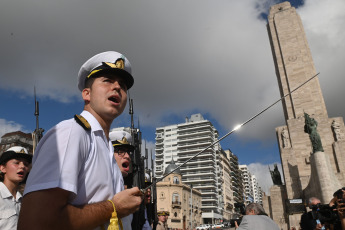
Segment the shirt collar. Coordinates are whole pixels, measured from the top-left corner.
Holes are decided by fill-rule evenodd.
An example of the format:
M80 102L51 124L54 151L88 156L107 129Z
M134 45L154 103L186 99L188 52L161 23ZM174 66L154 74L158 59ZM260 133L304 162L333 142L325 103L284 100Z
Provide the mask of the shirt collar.
M13 197L13 196L8 189L6 185L2 182L0 182L0 196L5 199L5 198L9 198ZM16 196L16 200L18 200L22 198L22 196L20 192L18 191L17 190Z
M88 122L91 126L91 128L93 132L103 130L101 131L105 131L103 129L95 117L89 112L85 110L81 113L81 117L82 115Z

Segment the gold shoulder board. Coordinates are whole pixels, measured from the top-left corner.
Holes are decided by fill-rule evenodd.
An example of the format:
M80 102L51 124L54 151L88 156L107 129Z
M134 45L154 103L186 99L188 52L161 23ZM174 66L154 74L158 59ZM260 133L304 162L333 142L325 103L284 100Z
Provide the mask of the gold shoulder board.
M78 124L82 126L84 129L88 131L89 130L91 130L91 127L87 120L83 117L84 116L78 115L76 114L74 117L74 118Z

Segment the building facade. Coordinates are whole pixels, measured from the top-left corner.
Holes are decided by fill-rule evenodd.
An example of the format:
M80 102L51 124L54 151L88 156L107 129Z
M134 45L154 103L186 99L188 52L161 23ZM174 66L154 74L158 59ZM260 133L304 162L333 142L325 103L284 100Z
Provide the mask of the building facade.
M232 202L233 206L235 203L243 203L244 199L243 198L243 182L241 170L239 168L238 158L234 153L233 154L229 148L228 150L224 150L224 151L229 159L230 163L230 173L231 181L232 199L233 201Z
M244 201L245 205L247 205L254 202L254 198L252 182L252 176L248 169L247 165L239 165L239 167L242 172L243 183L244 191L243 195L244 197Z
M220 159L219 164L220 162L220 168L222 172L220 175L222 176L222 187L223 195L222 199L223 209L223 221L228 222L229 222L232 216L233 212L233 197L232 184L230 164L230 158L229 158L227 153L223 150L221 150L220 153Z
M156 185L157 193L157 212L162 211L168 211L170 214L167 223L169 229L194 229L202 224L202 217L201 202L202 204L201 193L197 189L193 188L189 185L184 184L182 181L181 171L178 169L169 175ZM165 170L165 174L167 174L177 167L173 161L172 161Z
M203 223L211 223L220 222L223 218L222 214L223 208L223 194L222 189L223 177L221 176L222 170L220 166L220 154L221 148L219 143L209 148L206 148L218 140L218 132L210 121L204 119L201 114L193 114L190 118L186 118L185 123L156 128L156 145L155 174L158 179L163 176L164 171L173 158L178 166L193 157L198 153L200 154L181 167L182 178L182 182L200 191L202 195L202 202L201 204Z
M255 203L258 203L262 205L262 196L263 196L261 187L259 185L257 179L255 175L252 175L251 178L252 184L253 198Z

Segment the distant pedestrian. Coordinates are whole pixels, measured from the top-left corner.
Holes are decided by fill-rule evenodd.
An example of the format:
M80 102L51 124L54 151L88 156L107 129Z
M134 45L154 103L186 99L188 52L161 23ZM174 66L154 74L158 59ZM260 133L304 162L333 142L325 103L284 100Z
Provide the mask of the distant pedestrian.
M167 229L166 218L166 213L163 211L159 211L161 212L157 212L158 219L158 223L156 229L157 230L167 230L168 228Z

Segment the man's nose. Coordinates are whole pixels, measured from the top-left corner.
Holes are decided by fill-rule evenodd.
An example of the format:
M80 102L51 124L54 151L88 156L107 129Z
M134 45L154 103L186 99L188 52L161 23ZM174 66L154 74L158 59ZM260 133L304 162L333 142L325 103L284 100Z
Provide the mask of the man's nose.
M120 85L119 81L115 81L113 84L113 86L114 90L119 91L121 89L121 85Z

